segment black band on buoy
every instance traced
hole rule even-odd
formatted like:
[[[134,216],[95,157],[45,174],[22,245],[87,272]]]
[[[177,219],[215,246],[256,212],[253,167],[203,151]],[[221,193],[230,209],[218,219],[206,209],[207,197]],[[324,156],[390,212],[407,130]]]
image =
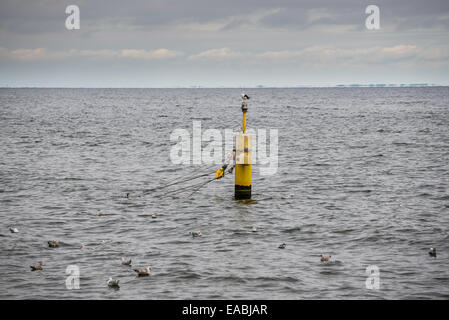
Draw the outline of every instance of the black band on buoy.
[[[235,185],[235,199],[238,200],[251,199],[251,186],[245,186]]]

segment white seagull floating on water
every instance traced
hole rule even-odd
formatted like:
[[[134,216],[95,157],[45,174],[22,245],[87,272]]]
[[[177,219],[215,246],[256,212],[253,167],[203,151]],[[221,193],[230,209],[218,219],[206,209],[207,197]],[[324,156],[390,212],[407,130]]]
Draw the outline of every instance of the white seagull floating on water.
[[[107,281],[107,285],[112,288],[117,288],[121,287],[119,285],[119,280],[115,280],[110,277]]]

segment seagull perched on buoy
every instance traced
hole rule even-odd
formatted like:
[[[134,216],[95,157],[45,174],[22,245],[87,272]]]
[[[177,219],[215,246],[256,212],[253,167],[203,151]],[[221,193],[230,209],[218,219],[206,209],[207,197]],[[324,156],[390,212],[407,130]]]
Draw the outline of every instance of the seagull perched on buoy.
[[[250,98],[247,94],[243,93],[242,92],[241,96],[243,100],[249,100]]]
[[[129,265],[127,266],[131,265],[132,261],[131,259],[125,259],[123,256],[121,259],[121,264],[124,265]]]
[[[41,261],[40,260],[38,265],[30,266],[31,270],[31,271],[42,270],[43,268],[43,262]]]
[[[430,248],[428,253],[429,253],[430,256],[435,257],[436,257],[436,249],[434,248]]]
[[[11,233],[17,233],[20,231],[16,228],[10,227],[9,230]]]
[[[201,231],[196,231],[188,233],[191,234],[193,238],[197,237],[201,237],[202,235]]]
[[[140,277],[145,276],[149,276],[150,274],[150,268],[151,270],[150,266],[147,266],[147,268],[138,269],[134,269],[134,270],[137,274]]]
[[[59,242],[57,241],[48,241],[48,246],[51,248],[55,248],[59,247]]]
[[[287,244],[283,243],[281,245],[280,244],[278,248],[283,249],[285,249],[286,245]]]
[[[107,281],[107,285],[112,288],[117,288],[121,287],[119,285],[119,280],[115,280],[110,277],[109,278]]]
[[[320,255],[320,261],[322,262],[326,262],[330,261],[331,256],[330,255],[328,256],[324,255]]]

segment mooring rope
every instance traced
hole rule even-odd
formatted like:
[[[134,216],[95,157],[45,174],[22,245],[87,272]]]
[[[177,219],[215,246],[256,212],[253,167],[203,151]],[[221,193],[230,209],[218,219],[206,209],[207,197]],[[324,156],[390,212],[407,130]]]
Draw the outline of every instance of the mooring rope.
[[[149,189],[144,190],[143,193],[145,194],[149,193],[153,191],[164,189],[171,186],[185,182],[186,182],[210,175],[212,173],[204,173],[193,177],[189,177],[185,179],[177,181],[161,186]]]
[[[203,184],[205,182],[201,182],[196,184],[186,186],[176,189],[165,192],[163,194],[159,195],[158,196],[158,197],[165,196],[171,196],[174,194],[185,192],[185,191],[190,190],[193,188],[195,188]]]
[[[214,177],[214,178],[211,179],[203,183],[202,183],[196,188],[194,190],[187,198],[190,198],[191,196],[202,188],[209,183],[215,180],[216,180],[218,179]]]

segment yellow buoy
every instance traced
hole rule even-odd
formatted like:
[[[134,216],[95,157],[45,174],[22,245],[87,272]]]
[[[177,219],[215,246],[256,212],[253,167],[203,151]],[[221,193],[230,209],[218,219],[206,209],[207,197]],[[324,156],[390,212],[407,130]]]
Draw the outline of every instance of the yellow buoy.
[[[243,118],[242,127],[242,133],[236,134],[235,147],[235,199],[238,200],[247,199],[251,199],[251,191],[252,147],[252,137],[246,134],[246,115],[248,108],[246,100],[246,94],[243,98],[242,105]]]

